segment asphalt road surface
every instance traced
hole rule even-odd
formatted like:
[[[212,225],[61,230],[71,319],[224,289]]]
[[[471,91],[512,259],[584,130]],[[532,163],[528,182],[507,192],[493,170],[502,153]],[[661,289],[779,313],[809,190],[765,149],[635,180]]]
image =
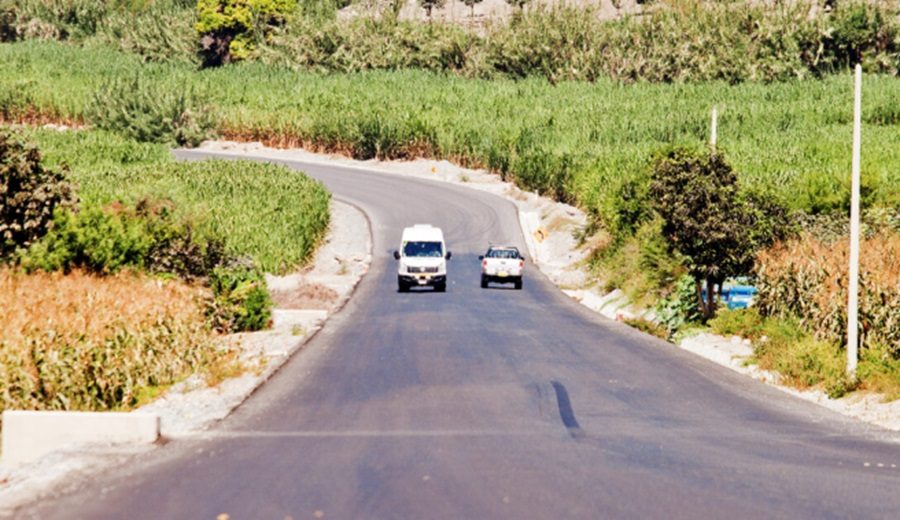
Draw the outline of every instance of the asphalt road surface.
[[[522,291],[479,288],[479,256],[490,241],[524,246],[513,205],[493,196],[456,186],[336,167],[290,163],[324,181],[337,198],[359,205],[372,219],[375,252],[372,267],[348,305],[268,383],[217,427],[197,437],[176,439],[120,468],[20,512],[25,518],[212,519],[223,513],[234,519],[328,518],[333,519],[797,518],[900,518],[900,446],[897,435],[848,420],[589,312],[570,300],[531,266]],[[395,263],[391,256],[404,226],[426,222],[442,227],[451,251],[448,293],[397,293]]]

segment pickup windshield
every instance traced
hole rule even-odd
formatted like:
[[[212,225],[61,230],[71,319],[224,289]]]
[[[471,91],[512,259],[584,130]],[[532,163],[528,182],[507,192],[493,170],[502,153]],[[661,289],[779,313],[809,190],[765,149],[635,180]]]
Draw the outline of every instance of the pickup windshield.
[[[443,256],[442,246],[441,242],[419,241],[409,241],[403,247],[403,255],[409,257],[435,257],[439,258]]]
[[[490,249],[485,256],[488,258],[513,259],[519,259],[519,254],[517,250],[507,249]]]

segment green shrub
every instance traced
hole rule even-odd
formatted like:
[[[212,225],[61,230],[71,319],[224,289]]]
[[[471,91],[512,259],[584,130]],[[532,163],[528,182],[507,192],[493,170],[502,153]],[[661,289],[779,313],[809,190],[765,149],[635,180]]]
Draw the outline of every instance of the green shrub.
[[[89,120],[99,128],[119,132],[126,136],[142,142],[155,142],[194,146],[213,136],[214,119],[210,111],[190,89],[167,90],[136,75],[133,79],[115,79],[100,89],[93,97],[87,110]]]
[[[764,325],[764,320],[756,308],[749,308],[747,309],[733,309],[735,310],[724,309],[719,312],[714,319],[710,320],[708,324],[715,333],[725,336],[738,336],[753,340],[757,340],[763,335]]]
[[[615,239],[620,239],[634,234],[642,224],[651,219],[654,215],[649,192],[650,180],[647,175],[641,174],[639,175],[624,175],[620,178],[613,180],[616,184],[610,191],[610,196],[606,198],[606,203],[602,205],[603,220],[607,228]]]
[[[135,205],[135,215],[142,220],[152,240],[152,245],[147,254],[146,263],[150,272],[174,274],[185,280],[205,280],[214,269],[229,262],[232,257],[226,251],[224,239],[206,237],[193,222],[178,215],[171,203],[161,203],[143,199]]]
[[[662,234],[661,229],[662,225],[660,219],[656,218],[654,220],[644,223],[633,236],[639,245],[637,260],[637,265],[650,284],[649,290],[656,294],[672,287],[678,278],[685,273],[685,259],[678,254],[672,251]],[[635,259],[629,259],[632,263]]]
[[[900,399],[900,357],[891,349],[884,345],[872,344],[860,353],[860,358],[857,371],[857,375],[866,389],[882,393],[887,401]]]
[[[264,277],[252,264],[246,265],[237,265],[225,266],[214,269],[209,278],[214,297],[208,309],[208,315],[215,328],[222,332],[236,332],[261,330],[268,327],[271,320],[271,312],[272,302],[269,295]]]
[[[657,323],[641,318],[630,318],[624,320],[624,323],[643,332],[665,340],[669,338],[669,333],[666,327]]]
[[[821,386],[829,396],[835,398],[855,389],[858,384],[857,380],[846,376],[846,357],[837,344],[815,339],[801,327],[798,321],[788,318],[769,318],[764,320],[758,337],[754,342],[754,355],[761,368],[776,371],[782,376],[785,383],[801,388]]]
[[[196,30],[201,36],[201,51],[205,66],[215,66],[248,58],[259,41],[265,38],[273,26],[282,25],[297,6],[297,0],[198,0]]]
[[[632,303],[643,306],[653,307],[659,299],[669,294],[677,279],[685,273],[684,260],[675,252],[671,251],[661,232],[661,222],[657,218],[643,224],[633,235],[613,240],[609,244],[600,246],[592,257],[591,266],[599,278],[603,280],[607,290],[621,289]]]
[[[110,10],[114,8],[113,2],[92,0],[8,0],[7,4],[17,13],[17,31],[23,36],[42,36],[63,39],[78,39],[93,35],[97,32]]]
[[[658,321],[669,331],[670,336],[687,325],[698,322],[701,317],[696,282],[690,275],[684,274],[676,281],[670,294],[658,302],[655,309]]]
[[[326,20],[296,17],[285,27],[273,33],[266,43],[258,49],[259,58],[266,63],[312,70],[348,72],[375,69],[387,69],[416,68],[439,71],[462,71],[474,57],[472,51],[476,36],[457,26],[439,23],[423,24],[419,22],[401,21],[392,15],[379,18],[363,17],[350,20]]]
[[[173,1],[154,1],[140,9],[119,9],[109,14],[97,38],[106,44],[140,56],[146,61],[163,62],[170,61],[192,63],[197,62],[195,22],[196,24],[196,12]]]
[[[87,206],[77,212],[59,211],[54,215],[54,227],[42,240],[36,243],[23,254],[21,261],[27,271],[43,270],[48,272],[62,270],[67,272],[76,267],[82,267],[95,273],[110,274],[127,267],[142,269],[152,242],[141,221],[129,216],[107,212],[96,206]]]
[[[864,1],[841,1],[834,12],[826,38],[823,43],[825,56],[836,69],[847,68],[863,63],[867,71],[896,73],[900,58],[900,35],[896,23],[890,23],[890,15],[883,8]]]
[[[196,233],[192,224],[176,217],[174,209],[168,204],[143,200],[133,208],[125,207],[120,204],[105,208],[89,204],[78,212],[58,211],[55,216],[53,229],[43,238],[22,254],[20,261],[27,271],[70,271],[77,268],[100,274],[113,274],[123,269],[144,270],[151,272],[172,274],[188,280],[205,279],[212,270],[227,260],[223,244],[219,241],[202,238]]]
[[[66,171],[53,171],[42,164],[42,156],[36,147],[26,144],[17,135],[0,130],[0,261],[7,260],[16,250],[28,247],[47,233],[50,228],[54,212],[74,205],[76,199],[72,187],[66,179]]]

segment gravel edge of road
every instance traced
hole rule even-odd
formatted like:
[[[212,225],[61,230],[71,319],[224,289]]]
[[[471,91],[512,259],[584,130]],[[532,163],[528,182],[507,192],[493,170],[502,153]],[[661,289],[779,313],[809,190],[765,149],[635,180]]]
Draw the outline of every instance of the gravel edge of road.
[[[134,411],[159,414],[161,424],[161,438],[156,444],[128,446],[77,446],[52,452],[32,463],[18,468],[4,468],[0,463],[0,517],[14,517],[18,509],[66,486],[109,468],[125,463],[134,456],[151,450],[164,444],[167,438],[205,430],[224,418],[248,398],[311,340],[325,324],[327,318],[341,310],[349,300],[371,263],[373,242],[370,222],[365,212],[348,202],[332,198],[332,225],[324,243],[320,245],[310,266],[297,273],[282,277],[267,275],[267,284],[283,289],[298,287],[305,284],[320,284],[336,292],[338,297],[325,308],[282,312],[274,308],[274,327],[268,330],[229,336],[225,340],[242,350],[241,360],[248,366],[259,366],[237,377],[225,380],[215,387],[208,387],[199,376],[194,376],[172,387],[157,400]]]

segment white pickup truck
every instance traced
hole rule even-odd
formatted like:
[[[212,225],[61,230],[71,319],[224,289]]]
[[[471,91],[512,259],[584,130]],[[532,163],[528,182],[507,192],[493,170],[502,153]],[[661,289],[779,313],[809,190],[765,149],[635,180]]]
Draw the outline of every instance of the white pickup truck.
[[[513,283],[516,290],[521,289],[525,265],[525,259],[516,247],[510,246],[490,246],[485,255],[478,257],[482,262],[481,288],[487,288],[490,282],[501,283]]]

